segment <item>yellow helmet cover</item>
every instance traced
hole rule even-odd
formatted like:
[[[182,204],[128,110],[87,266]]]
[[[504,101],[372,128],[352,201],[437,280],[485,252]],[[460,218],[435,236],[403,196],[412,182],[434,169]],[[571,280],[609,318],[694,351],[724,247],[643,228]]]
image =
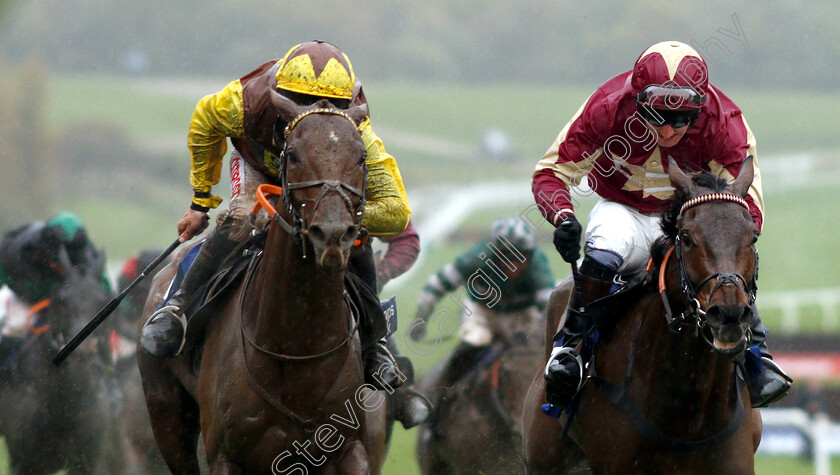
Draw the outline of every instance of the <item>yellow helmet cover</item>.
[[[323,41],[314,41],[300,44],[290,49],[281,61],[276,73],[277,83],[277,88],[294,92],[328,98],[351,99],[355,82],[355,76],[349,58],[335,46]]]

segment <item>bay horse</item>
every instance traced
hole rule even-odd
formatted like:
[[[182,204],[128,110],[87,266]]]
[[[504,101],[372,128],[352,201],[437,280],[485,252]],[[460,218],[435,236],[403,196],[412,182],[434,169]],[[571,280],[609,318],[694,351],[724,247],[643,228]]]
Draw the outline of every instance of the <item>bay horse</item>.
[[[364,203],[366,171],[366,152],[358,127],[368,113],[365,105],[339,110],[323,99],[309,108],[302,107],[272,91],[272,102],[286,126],[284,148],[280,164],[282,188],[269,188],[259,201],[270,217],[263,246],[242,279],[213,306],[202,347],[186,347],[183,356],[160,360],[139,349],[138,360],[155,437],[171,472],[180,474],[199,473],[196,450],[199,432],[203,442],[211,474],[315,472],[319,473],[364,474],[371,470],[365,443],[365,411],[380,407],[385,398],[364,383],[357,315],[347,303],[344,280],[351,248],[359,235]],[[144,313],[149,316],[160,301],[179,257],[156,276]],[[283,198],[276,211],[266,195],[278,194]]]
[[[0,433],[5,439],[12,474],[50,474],[64,469],[69,474],[106,473],[121,473],[123,469],[122,455],[117,444],[116,410],[120,400],[116,383],[106,363],[106,335],[102,329],[96,332],[60,366],[52,365],[51,360],[55,353],[64,346],[111,297],[103,285],[104,257],[84,269],[74,267],[63,250],[59,254],[65,282],[46,300],[31,309],[26,325],[29,333],[18,341],[5,335],[0,367]]]
[[[422,474],[458,474],[493,473],[506,474],[522,472],[523,458],[521,450],[523,405],[533,373],[540,364],[542,349],[540,345],[543,321],[539,311],[531,307],[522,311],[501,315],[494,321],[494,341],[480,360],[478,367],[460,379],[449,392],[456,397],[447,397],[434,408],[435,413],[421,424],[417,440],[417,455]],[[421,392],[434,401],[440,399],[435,396],[442,390],[439,380],[449,359],[438,365],[422,382]]]
[[[599,327],[600,333],[588,371],[587,383],[580,392],[576,415],[564,435],[569,413],[557,420],[542,413],[540,406],[546,402],[542,367],[534,376],[524,410],[526,430],[523,447],[528,474],[571,474],[588,466],[596,474],[659,473],[702,474],[754,474],[754,453],[761,439],[760,412],[752,407],[738,362],[745,349],[755,296],[758,260],[754,244],[758,236],[744,199],[754,177],[752,157],[747,158],[732,186],[709,173],[690,178],[671,159],[668,176],[676,190],[670,211],[663,215],[665,236],[652,247],[652,278],[630,299],[619,303],[620,308],[606,314],[612,321]],[[568,300],[572,282],[569,278],[553,294],[549,305],[543,363],[549,358],[553,335]]]

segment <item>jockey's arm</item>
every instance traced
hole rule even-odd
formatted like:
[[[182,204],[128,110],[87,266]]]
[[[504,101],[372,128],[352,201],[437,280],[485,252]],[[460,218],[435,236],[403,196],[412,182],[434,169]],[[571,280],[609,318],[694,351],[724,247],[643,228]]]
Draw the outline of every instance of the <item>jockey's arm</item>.
[[[391,155],[387,153],[381,141],[371,128],[369,119],[365,119],[360,128],[362,137],[367,153],[366,161],[367,167],[366,204],[362,224],[373,236],[393,236],[401,233],[406,229],[410,215],[410,210],[407,197],[396,161]]]
[[[377,264],[378,285],[382,286],[390,280],[401,275],[409,270],[417,260],[420,250],[420,243],[418,234],[410,221],[405,230],[396,236],[380,238],[389,245],[386,253],[382,259]]]
[[[219,182],[223,163],[223,158],[227,150],[226,137],[240,137],[244,135],[244,112],[241,81],[237,80],[227,85],[222,91],[206,96],[199,101],[193,114],[188,135],[188,145],[191,157],[190,181],[194,191],[193,204],[203,208],[216,208],[222,202],[222,198],[211,194],[211,187]]]
[[[574,208],[569,187],[579,185],[582,179],[592,170],[595,160],[601,155],[603,143],[608,135],[605,131],[598,130],[595,124],[599,122],[594,119],[596,112],[592,95],[581,107],[560,132],[536,166],[532,178],[532,190],[536,203],[544,217],[554,226],[558,226],[566,215],[574,215]]]
[[[432,312],[438,301],[446,294],[453,291],[465,283],[470,276],[477,272],[480,267],[484,265],[484,261],[480,256],[487,251],[487,241],[482,241],[456,258],[454,262],[448,264],[435,274],[431,276],[423,288],[418,298],[418,318],[426,319]]]
[[[762,229],[764,218],[764,206],[763,193],[757,153],[756,140],[745,119],[742,115],[736,115],[731,118],[727,125],[727,134],[716,134],[724,138],[718,145],[719,149],[711,151],[712,160],[708,163],[711,172],[726,179],[730,183],[735,180],[746,157],[752,155],[753,157],[754,177],[746,198],[751,216],[758,230]]]

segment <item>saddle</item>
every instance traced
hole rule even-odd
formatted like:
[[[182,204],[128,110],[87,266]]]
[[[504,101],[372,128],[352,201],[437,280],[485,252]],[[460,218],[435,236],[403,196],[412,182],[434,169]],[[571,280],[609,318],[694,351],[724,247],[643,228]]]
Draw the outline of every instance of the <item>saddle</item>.
[[[651,275],[646,269],[625,277],[624,282],[620,287],[608,295],[587,305],[586,310],[592,320],[600,338],[608,339],[617,321],[624,316],[626,310],[646,292],[648,285],[651,281]]]

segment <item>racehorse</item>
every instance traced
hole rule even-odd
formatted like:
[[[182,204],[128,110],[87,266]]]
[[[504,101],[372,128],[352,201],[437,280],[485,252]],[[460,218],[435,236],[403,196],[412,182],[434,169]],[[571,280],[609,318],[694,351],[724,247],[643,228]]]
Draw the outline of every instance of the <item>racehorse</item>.
[[[709,173],[690,179],[671,159],[668,177],[676,190],[671,208],[663,217],[665,236],[652,247],[653,265],[647,283],[628,293],[594,303],[592,312],[599,334],[586,384],[580,392],[577,411],[569,427],[569,411],[558,420],[544,415],[539,406],[546,402],[542,368],[535,374],[525,406],[525,438],[523,446],[528,474],[568,474],[588,464],[594,474],[630,473],[733,474],[754,473],[754,453],[760,441],[761,421],[759,410],[752,409],[739,361],[747,343],[747,329],[753,317],[750,309],[755,297],[758,260],[754,244],[758,236],[744,200],[753,179],[752,157],[748,157],[732,185]],[[572,283],[569,278],[555,291],[549,305],[543,363],[548,358],[557,324],[568,299]]]
[[[308,469],[324,473],[359,474],[369,472],[368,454],[365,446],[365,412],[385,399],[364,384],[357,316],[347,304],[344,279],[351,248],[359,235],[365,192],[365,148],[357,127],[367,114],[366,107],[353,107],[343,112],[323,100],[306,109],[272,91],[272,100],[281,119],[286,122],[285,143],[280,165],[282,189],[272,188],[260,195],[260,203],[270,216],[263,249],[252,251],[251,263],[243,278],[211,307],[202,347],[188,345],[180,358],[157,359],[140,349],[138,359],[155,437],[169,467],[174,473],[199,473],[195,447],[200,431],[211,473],[276,473]],[[157,274],[144,314],[150,315],[162,298],[163,290],[174,271],[174,263]],[[266,196],[273,193],[283,197],[276,210]]]
[[[435,414],[422,424],[418,433],[417,456],[423,474],[517,473],[522,471],[523,461],[521,450],[522,426],[522,408],[533,373],[540,364],[542,350],[540,346],[542,322],[537,310],[532,307],[522,311],[499,316],[494,323],[494,340],[475,369],[465,376],[450,389],[440,388],[439,380],[448,361],[444,361],[423,380],[422,392],[434,401],[441,399],[434,396],[441,390],[447,390],[449,395],[440,402]]]
[[[88,272],[74,268],[66,254],[61,253],[65,283],[48,299],[30,309],[26,325],[28,334],[16,342],[4,336],[4,348],[0,370],[0,433],[5,439],[10,458],[9,463],[13,474],[49,474],[65,469],[67,474],[122,473],[122,459],[115,441],[117,432],[115,414],[119,399],[115,383],[106,367],[106,358],[103,351],[105,338],[102,331],[96,333],[58,368],[51,363],[51,358],[110,298],[101,281],[104,262],[92,264]]]

